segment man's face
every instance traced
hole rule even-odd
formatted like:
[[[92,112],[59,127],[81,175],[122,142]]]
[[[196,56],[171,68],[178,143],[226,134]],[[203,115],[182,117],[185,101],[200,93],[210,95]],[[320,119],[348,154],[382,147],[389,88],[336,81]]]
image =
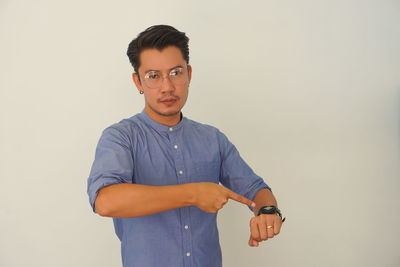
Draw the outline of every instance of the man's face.
[[[138,90],[144,92],[146,111],[149,114],[159,118],[173,116],[178,116],[186,101],[188,96],[188,89],[191,78],[191,66],[186,64],[181,52],[176,46],[169,46],[160,51],[156,49],[147,49],[141,52],[140,57],[140,62],[141,64],[138,70],[140,78],[134,72],[133,78]],[[177,83],[176,81],[176,70],[183,70],[182,77]],[[159,81],[158,86],[150,83],[154,81],[153,77],[158,77]]]

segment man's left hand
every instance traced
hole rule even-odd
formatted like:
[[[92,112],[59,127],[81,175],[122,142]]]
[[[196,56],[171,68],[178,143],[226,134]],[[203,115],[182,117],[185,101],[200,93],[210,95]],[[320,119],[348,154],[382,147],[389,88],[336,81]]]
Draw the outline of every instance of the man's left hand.
[[[274,236],[279,234],[281,228],[282,222],[281,218],[276,214],[262,214],[251,218],[250,223],[250,232],[251,232],[248,244],[252,247],[258,247],[259,243],[268,239],[269,238],[273,238]]]

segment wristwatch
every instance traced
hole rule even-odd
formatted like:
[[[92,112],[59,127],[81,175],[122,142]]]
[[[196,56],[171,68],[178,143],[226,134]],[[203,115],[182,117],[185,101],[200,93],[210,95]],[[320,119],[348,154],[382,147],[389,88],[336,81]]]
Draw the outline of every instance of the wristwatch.
[[[282,218],[282,215],[280,210],[275,206],[264,206],[260,208],[257,215],[258,217],[261,214],[278,214],[282,221],[283,222],[284,222],[286,218]]]

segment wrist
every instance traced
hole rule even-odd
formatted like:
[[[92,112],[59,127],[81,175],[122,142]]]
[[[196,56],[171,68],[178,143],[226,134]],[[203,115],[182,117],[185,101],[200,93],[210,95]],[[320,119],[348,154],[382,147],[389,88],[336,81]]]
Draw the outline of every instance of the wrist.
[[[253,213],[256,215],[254,216],[258,216],[261,209],[261,208],[266,207],[273,206],[277,208],[278,208],[278,206],[276,202],[275,203],[261,204],[257,204],[255,208],[254,206]]]
[[[276,206],[263,206],[258,210],[257,215],[258,216],[262,214],[276,214],[281,218],[282,222],[284,222],[286,218],[283,218],[280,209]]]
[[[182,188],[184,195],[184,205],[187,206],[196,206],[196,192],[195,184],[191,183],[187,183],[189,184],[184,184],[183,183]]]

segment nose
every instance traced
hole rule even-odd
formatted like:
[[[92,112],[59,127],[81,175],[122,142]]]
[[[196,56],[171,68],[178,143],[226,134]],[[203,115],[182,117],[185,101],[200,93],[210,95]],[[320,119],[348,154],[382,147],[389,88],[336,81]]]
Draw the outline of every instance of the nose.
[[[175,90],[174,84],[173,84],[169,78],[169,76],[166,76],[162,78],[161,91],[164,92],[169,92]]]

